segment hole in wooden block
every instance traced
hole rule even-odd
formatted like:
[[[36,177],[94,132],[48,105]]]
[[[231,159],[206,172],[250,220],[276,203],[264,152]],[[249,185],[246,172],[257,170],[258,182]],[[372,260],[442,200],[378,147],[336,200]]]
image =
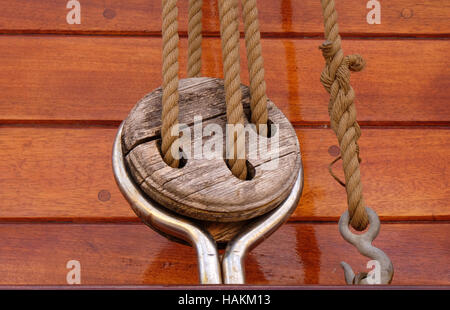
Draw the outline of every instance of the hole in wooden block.
[[[245,181],[251,180],[253,179],[256,173],[256,171],[253,165],[247,160],[246,159],[247,175]],[[229,165],[227,160],[224,160],[227,166],[230,170],[231,172],[231,167]]]
[[[181,147],[180,149],[179,147],[179,156],[180,158],[178,167],[175,168],[180,169],[186,166],[187,162],[187,158],[188,158],[186,154]],[[161,149],[161,140],[159,140],[156,142],[157,148],[158,150],[160,155],[164,162],[164,158]]]
[[[268,118],[267,125],[267,138],[270,138],[274,136],[277,132],[277,127],[273,121],[269,119]],[[244,109],[244,114],[247,119],[250,123],[251,117],[251,111],[248,109]],[[259,132],[259,130],[256,131]],[[255,127],[257,126],[256,124]],[[254,128],[257,129],[259,128]],[[274,126],[272,126],[273,124]]]
[[[247,160],[246,161],[247,171],[247,175],[246,180],[252,180],[254,178],[255,174],[255,169],[253,165]]]
[[[276,135],[277,131],[277,126],[269,119],[268,118],[267,125],[267,138],[270,138]]]

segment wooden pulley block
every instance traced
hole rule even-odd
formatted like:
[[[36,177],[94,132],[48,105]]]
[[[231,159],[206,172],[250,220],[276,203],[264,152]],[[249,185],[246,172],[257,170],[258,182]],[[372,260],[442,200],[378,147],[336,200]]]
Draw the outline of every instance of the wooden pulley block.
[[[160,146],[161,137],[160,132],[161,122],[162,92],[161,88],[154,90],[138,102],[124,121],[121,139],[123,156],[130,175],[143,193],[166,209],[193,220],[208,230],[218,243],[230,241],[241,228],[280,205],[289,195],[302,167],[299,143],[294,129],[282,112],[270,101],[268,102],[269,134],[264,137],[260,135],[249,125],[250,103],[250,94],[248,86],[241,85],[243,107],[247,117],[245,121],[248,178],[242,180],[233,175],[225,162],[227,125],[224,84],[222,79],[202,77],[179,80],[179,122],[184,141],[179,148],[184,157],[179,168],[172,168],[165,163],[161,155]],[[213,158],[206,154],[216,154]]]

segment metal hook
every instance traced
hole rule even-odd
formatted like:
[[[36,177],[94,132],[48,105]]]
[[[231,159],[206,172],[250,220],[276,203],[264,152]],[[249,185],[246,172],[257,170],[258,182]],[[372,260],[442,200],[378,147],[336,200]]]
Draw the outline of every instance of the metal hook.
[[[347,211],[342,215],[339,221],[339,230],[343,238],[348,242],[355,246],[361,254],[378,262],[380,269],[380,277],[378,283],[374,283],[369,280],[367,273],[361,273],[355,274],[350,266],[346,262],[341,262],[341,266],[343,267],[346,281],[347,284],[388,284],[392,281],[394,271],[392,262],[384,252],[378,248],[373,246],[372,242],[378,235],[380,228],[380,221],[376,212],[365,206],[369,220],[369,228],[364,234],[358,235],[351,232],[349,228],[349,212]]]

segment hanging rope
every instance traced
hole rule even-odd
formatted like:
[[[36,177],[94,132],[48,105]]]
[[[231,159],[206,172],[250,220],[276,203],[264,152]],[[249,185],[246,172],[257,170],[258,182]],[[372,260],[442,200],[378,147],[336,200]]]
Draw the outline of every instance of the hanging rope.
[[[227,159],[227,164],[234,175],[241,179],[246,179],[247,171],[245,150],[244,112],[243,114],[240,72],[238,5],[238,0],[219,0],[219,9],[226,107],[227,123],[231,125],[242,125],[234,127],[235,131],[227,143],[227,150],[234,150],[231,159]],[[173,143],[177,140],[178,136],[173,136],[172,132],[177,132],[178,122],[178,47],[177,0],[162,0],[163,12],[162,16],[163,58],[163,81],[161,142],[161,151],[165,162],[172,167],[178,167],[179,161],[174,158],[171,151]],[[260,40],[260,35],[256,0],[242,0],[249,76],[250,80],[251,110],[251,120],[261,135],[267,135],[267,126],[259,127],[259,125],[267,125],[268,118],[266,88]],[[189,0],[188,46],[188,77],[196,77],[201,75],[202,7],[202,0]]]
[[[178,43],[179,41],[177,16],[178,18],[177,0],[162,0],[162,19],[163,61],[162,70],[163,74],[162,95],[162,114],[161,137],[162,137],[161,150],[164,161],[173,168],[178,167],[180,161],[173,157],[171,150],[172,145],[179,137],[172,135],[172,132],[178,131],[178,111],[179,113],[178,102],[179,97],[178,88],[178,73],[179,69],[178,60]]]
[[[197,77],[201,76],[201,59],[202,51],[201,47],[202,37],[202,0],[189,0],[189,11],[188,34],[188,62],[187,77]]]
[[[325,41],[320,47],[326,62],[326,65],[321,76],[321,81],[326,90],[330,93],[330,98],[328,110],[329,111],[331,127],[335,133],[339,142],[345,178],[345,185],[351,226],[358,231],[364,230],[368,224],[368,216],[365,208],[362,190],[362,186],[359,163],[360,163],[359,152],[357,141],[362,133],[356,119],[356,109],[354,103],[355,94],[350,84],[350,71],[359,71],[363,69],[365,64],[363,58],[359,55],[354,55],[344,56],[341,46],[341,39],[339,33],[337,21],[337,14],[334,4],[334,0],[321,0],[323,12],[325,31]]]
[[[247,170],[245,156],[245,143],[244,120],[243,107],[241,102],[242,96],[240,85],[241,85],[240,74],[240,64],[239,41],[240,35],[238,27],[237,0],[219,0],[220,30],[221,34],[224,80],[227,120],[228,124],[235,125],[243,125],[241,126],[236,126],[236,131],[230,139],[227,146],[234,145],[234,151],[233,158],[228,159],[228,165],[234,175],[241,179],[246,179],[247,175]]]
[[[256,0],[242,0],[244,25],[248,67],[250,82],[251,104],[251,120],[253,124],[255,124],[258,131],[262,136],[267,136],[267,127],[259,127],[259,125],[266,125],[268,120],[266,86],[264,76],[264,67],[260,41],[260,32],[259,28],[257,4]]]

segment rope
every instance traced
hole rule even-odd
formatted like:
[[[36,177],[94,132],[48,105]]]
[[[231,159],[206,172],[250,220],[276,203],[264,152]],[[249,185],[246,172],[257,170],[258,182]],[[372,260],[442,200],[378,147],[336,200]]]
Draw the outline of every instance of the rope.
[[[171,152],[172,144],[179,138],[171,134],[178,128],[178,111],[179,113],[178,102],[179,97],[178,88],[178,72],[179,68],[178,61],[178,44],[179,40],[178,33],[178,21],[177,23],[178,10],[176,4],[178,0],[162,0],[162,22],[163,56],[163,63],[162,70],[163,74],[162,95],[162,115],[161,138],[162,136],[161,150],[164,161],[173,168],[178,167],[180,161],[173,157]]]
[[[227,161],[229,167],[233,174],[241,179],[246,179],[247,175],[247,171],[245,155],[245,142],[244,119],[243,108],[241,102],[242,95],[240,86],[241,82],[240,77],[240,68],[239,39],[240,35],[238,27],[237,0],[219,0],[220,30],[221,34],[224,80],[226,105],[227,123],[233,125],[242,125],[235,127],[235,132],[228,142],[228,146],[231,146],[234,151],[233,157]]]
[[[199,77],[201,74],[201,56],[202,52],[201,48],[202,36],[202,0],[189,0],[189,11],[188,34],[188,66],[187,73],[188,77]]]
[[[241,179],[247,179],[247,169],[245,155],[245,144],[244,115],[241,101],[242,97],[241,89],[240,70],[238,6],[238,0],[219,0],[219,9],[226,106],[227,123],[234,126],[234,132],[227,143],[227,150],[233,150],[232,158],[227,160],[227,164],[234,175]],[[161,151],[165,162],[172,167],[178,167],[179,161],[173,158],[171,150],[178,137],[171,134],[178,128],[178,102],[179,98],[178,89],[178,32],[176,0],[162,0],[163,10],[162,36],[163,40],[163,81],[161,142]],[[267,135],[267,126],[260,127],[259,125],[267,125],[268,118],[266,88],[260,40],[260,35],[256,0],[242,0],[248,65],[250,81],[251,107],[251,120],[256,126],[260,134]],[[201,75],[202,7],[202,0],[189,0],[188,47],[188,77],[196,77]]]
[[[321,0],[323,12],[326,40],[320,47],[326,62],[326,64],[321,76],[321,81],[326,90],[330,93],[330,98],[328,110],[329,111],[331,127],[335,133],[339,142],[345,178],[345,185],[351,226],[358,231],[364,230],[368,224],[368,216],[366,212],[363,198],[359,162],[360,164],[359,151],[357,141],[362,133],[356,119],[356,108],[354,104],[355,94],[350,84],[350,71],[359,71],[363,69],[365,64],[363,58],[359,55],[352,55],[344,56],[341,46],[341,40],[338,29],[337,18],[337,14],[334,4],[334,0]]]
[[[245,40],[247,52],[247,58],[250,83],[251,105],[251,120],[253,124],[255,124],[258,131],[261,135],[266,136],[267,134],[267,126],[260,127],[259,125],[267,125],[268,118],[267,105],[266,86],[264,78],[264,67],[260,41],[260,36],[257,5],[256,0],[242,0],[245,35]]]

